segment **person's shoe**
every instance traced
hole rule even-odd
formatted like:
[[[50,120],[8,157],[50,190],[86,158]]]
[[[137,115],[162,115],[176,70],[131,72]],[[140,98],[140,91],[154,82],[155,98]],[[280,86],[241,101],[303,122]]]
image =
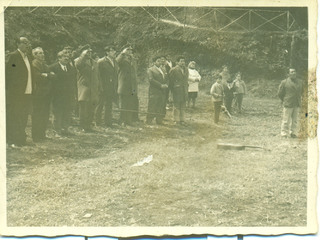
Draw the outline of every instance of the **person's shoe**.
[[[147,119],[145,123],[148,125],[152,125],[152,121],[148,120]]]
[[[87,133],[91,133],[95,131],[91,128],[84,128],[84,131]]]
[[[183,126],[187,126],[188,124],[186,122],[182,121],[179,123]]]
[[[104,124],[103,127],[106,128],[114,128],[113,124],[111,123],[107,123],[109,124]]]
[[[18,148],[22,147],[22,145],[16,144],[12,144],[8,145],[12,148],[17,149],[20,149]]]
[[[34,143],[37,143],[42,142],[42,139],[40,138],[34,138],[32,139]]]
[[[57,138],[61,138],[61,132],[59,131],[54,131],[54,137]]]
[[[156,124],[159,125],[163,125],[165,124],[161,121],[156,121]]]

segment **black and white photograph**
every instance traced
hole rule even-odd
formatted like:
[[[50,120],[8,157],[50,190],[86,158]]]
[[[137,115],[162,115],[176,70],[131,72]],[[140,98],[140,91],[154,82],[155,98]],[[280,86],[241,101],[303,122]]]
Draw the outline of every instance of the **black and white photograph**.
[[[123,2],[45,2],[11,1],[3,5],[2,18],[1,104],[2,155],[1,166],[1,235],[12,235],[99,234],[118,237],[202,234],[278,234],[289,233],[304,234],[317,232],[316,207],[316,175],[318,159],[317,127],[318,121],[316,79],[316,35],[317,1],[283,1],[245,1],[241,4],[230,1],[192,2]]]

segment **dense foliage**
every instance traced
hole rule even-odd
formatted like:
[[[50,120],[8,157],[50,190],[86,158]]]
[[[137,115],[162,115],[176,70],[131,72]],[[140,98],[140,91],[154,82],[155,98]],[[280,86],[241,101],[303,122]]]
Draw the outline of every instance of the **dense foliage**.
[[[110,44],[116,45],[119,51],[128,43],[134,46],[139,64],[139,73],[142,75],[150,64],[150,60],[154,54],[170,54],[173,58],[184,53],[188,61],[192,59],[198,62],[198,66],[205,71],[221,68],[225,64],[229,65],[232,72],[241,71],[249,78],[254,79],[262,76],[268,79],[283,78],[286,69],[291,65],[297,68],[301,72],[307,70],[308,49],[308,33],[306,29],[293,32],[284,32],[256,31],[252,32],[228,31],[214,31],[210,28],[203,28],[204,24],[212,24],[210,19],[199,21],[199,27],[182,26],[162,21],[158,16],[168,19],[178,20],[173,18],[174,14],[181,19],[183,11],[187,11],[188,22],[206,12],[206,8],[189,8],[185,10],[177,8],[170,11],[163,8],[142,8],[138,7],[126,8],[75,8],[67,7],[59,8],[55,7],[37,8],[10,8],[5,9],[5,43],[7,52],[15,49],[14,39],[22,35],[27,36],[32,42],[33,47],[42,46],[46,52],[48,62],[53,62],[57,52],[67,45],[77,47],[90,42],[93,49],[101,58],[103,54],[103,46]]]

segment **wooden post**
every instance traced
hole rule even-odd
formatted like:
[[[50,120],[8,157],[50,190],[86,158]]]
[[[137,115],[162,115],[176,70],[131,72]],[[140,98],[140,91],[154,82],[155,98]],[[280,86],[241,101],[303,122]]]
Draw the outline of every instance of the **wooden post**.
[[[295,68],[293,65],[294,48],[295,42],[295,37],[293,33],[292,36],[290,50],[290,56],[289,67],[293,67]]]
[[[289,25],[290,17],[290,13],[291,12],[287,11],[287,33],[289,30]]]
[[[217,17],[216,12],[216,8],[214,11],[214,16],[215,24],[216,25],[214,26],[216,31],[218,28]]]
[[[249,13],[249,30],[251,33],[251,20],[252,14],[252,10],[250,10]]]

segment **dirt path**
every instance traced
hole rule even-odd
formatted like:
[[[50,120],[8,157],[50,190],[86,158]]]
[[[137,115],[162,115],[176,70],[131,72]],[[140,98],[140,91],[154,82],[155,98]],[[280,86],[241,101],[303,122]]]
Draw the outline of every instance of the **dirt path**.
[[[221,126],[213,125],[213,114],[209,96],[199,95],[198,108],[187,110],[188,127],[173,127],[170,111],[166,126],[141,126],[133,128],[118,128],[110,130],[96,129],[97,133],[83,134],[77,133],[71,138],[57,139],[31,147],[25,147],[18,149],[7,149],[8,226],[302,226],[306,225],[307,181],[307,160],[306,141],[299,139],[280,139],[279,132],[281,109],[277,100],[250,98],[245,99],[246,112],[231,119],[223,115]],[[262,146],[272,150],[248,149],[243,151],[227,150],[217,150],[217,142],[242,143]],[[132,166],[150,155],[153,161],[140,166]]]

